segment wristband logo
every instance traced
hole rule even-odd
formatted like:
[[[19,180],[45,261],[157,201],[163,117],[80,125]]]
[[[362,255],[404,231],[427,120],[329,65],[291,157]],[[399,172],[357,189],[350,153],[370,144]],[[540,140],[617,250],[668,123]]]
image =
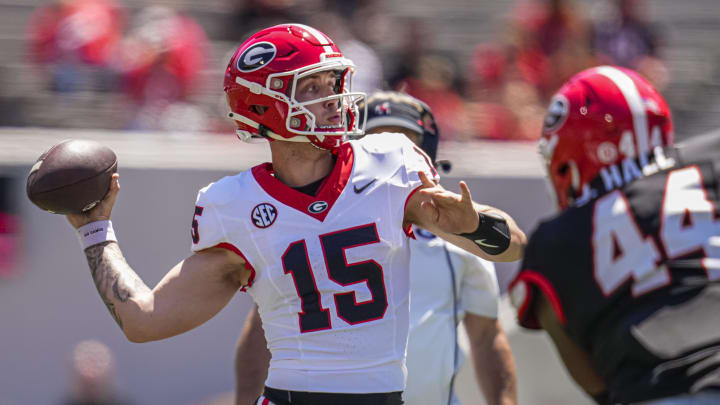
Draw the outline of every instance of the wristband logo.
[[[99,220],[84,225],[76,229],[82,248],[85,249],[106,242],[116,242],[117,240],[115,236],[111,221],[109,220]]]
[[[83,234],[83,237],[87,237],[93,234],[104,231],[104,227],[102,227],[98,228],[92,229],[87,232]]]
[[[490,244],[485,242],[486,239],[477,239],[473,241],[478,245],[490,248],[497,248],[500,246]]]

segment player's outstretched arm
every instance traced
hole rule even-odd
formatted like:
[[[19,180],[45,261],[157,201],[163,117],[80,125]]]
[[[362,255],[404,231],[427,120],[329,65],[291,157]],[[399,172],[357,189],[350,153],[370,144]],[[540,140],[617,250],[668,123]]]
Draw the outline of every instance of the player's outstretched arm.
[[[86,248],[85,252],[93,279],[100,296],[110,312],[129,340],[139,342],[163,339],[185,332],[207,321],[223,308],[242,284],[245,275],[243,258],[223,249],[207,249],[191,256],[174,267],[167,273],[154,289],[150,289],[127,263],[117,242],[106,241]],[[69,222],[76,228],[99,220],[109,220],[119,189],[117,173],[113,178],[108,196],[89,213],[67,216]]]
[[[541,326],[550,336],[564,364],[574,381],[583,388],[586,393],[591,396],[600,404],[604,404],[606,400],[605,395],[607,388],[603,379],[592,366],[589,353],[575,342],[567,333],[564,327],[556,315],[551,304],[544,294],[539,294],[535,307],[538,320]]]
[[[469,338],[474,369],[478,383],[481,388],[488,405],[517,405],[517,381],[513,355],[506,335],[499,321],[495,319],[468,313],[463,320]]]
[[[253,403],[262,394],[265,380],[267,376],[271,355],[267,347],[257,306],[254,306],[246,319],[244,327],[240,337],[237,343],[235,363],[236,385],[236,405],[247,405]]]
[[[411,196],[406,207],[405,222],[416,224],[434,233],[440,237],[480,257],[497,262],[515,261],[521,259],[527,240],[525,234],[517,225],[510,215],[496,208],[473,202],[468,186],[463,181],[459,183],[461,194],[454,193],[431,181],[423,172],[418,172],[424,188]]]

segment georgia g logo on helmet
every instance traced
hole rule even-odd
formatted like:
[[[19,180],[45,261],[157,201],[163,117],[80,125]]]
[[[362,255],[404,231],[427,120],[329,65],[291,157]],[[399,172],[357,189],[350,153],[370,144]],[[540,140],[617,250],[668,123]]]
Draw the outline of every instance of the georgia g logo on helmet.
[[[243,72],[251,72],[259,69],[266,65],[274,59],[277,53],[275,45],[269,42],[260,42],[251,46],[244,51],[237,60],[237,69]]]
[[[569,102],[563,95],[557,94],[551,101],[544,120],[543,131],[546,132],[552,132],[560,128],[565,122],[569,113]]]

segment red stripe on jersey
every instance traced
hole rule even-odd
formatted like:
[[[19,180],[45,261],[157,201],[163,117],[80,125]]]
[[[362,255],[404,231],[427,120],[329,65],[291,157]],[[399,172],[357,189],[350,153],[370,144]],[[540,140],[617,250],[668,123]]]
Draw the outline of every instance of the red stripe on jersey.
[[[420,185],[413,190],[411,192],[406,199],[404,206],[403,213],[405,213],[407,209],[407,206],[411,197],[419,190],[423,188],[423,187],[424,186]],[[409,237],[415,238],[412,228],[412,224],[408,224],[408,225],[404,230],[405,234]]]
[[[254,268],[250,262],[240,250],[235,246],[229,243],[221,243],[213,247],[222,248],[233,252],[240,256],[244,259],[246,268],[252,272],[248,280],[248,284],[241,287],[240,291],[246,291],[248,287],[252,287],[255,278],[256,272]]]
[[[534,290],[524,281],[516,278],[509,284],[508,289],[513,305],[517,307],[517,320],[520,325],[526,328],[533,329],[541,329],[541,328],[534,313],[528,315],[528,308],[534,297]],[[517,293],[516,292],[518,288],[523,288],[523,299],[522,303],[515,303],[514,299]]]
[[[532,285],[538,288],[549,300],[558,318],[562,324],[566,324],[567,320],[558,295],[555,289],[547,278],[538,272],[531,270],[521,270],[516,279],[512,282],[511,287],[519,282],[525,282],[528,286]],[[532,324],[537,324],[535,314],[528,312],[532,296],[532,289],[528,287],[528,297],[518,312],[518,319],[522,322],[527,322],[528,326],[524,325],[523,326],[532,328]]]
[[[421,155],[430,169],[431,175],[432,173],[432,178],[438,178],[439,176],[436,170],[429,157],[423,150],[416,146],[412,146],[415,151],[415,152]]]
[[[310,196],[294,189],[273,176],[273,167],[271,163],[266,163],[253,167],[251,171],[256,181],[265,192],[280,202],[322,222],[329,212],[349,181],[352,171],[354,158],[352,148],[349,143],[344,143],[340,148],[337,154],[337,160],[331,172],[322,183],[315,196]],[[308,210],[312,203],[323,201],[329,205],[326,209],[318,213],[313,213]]]

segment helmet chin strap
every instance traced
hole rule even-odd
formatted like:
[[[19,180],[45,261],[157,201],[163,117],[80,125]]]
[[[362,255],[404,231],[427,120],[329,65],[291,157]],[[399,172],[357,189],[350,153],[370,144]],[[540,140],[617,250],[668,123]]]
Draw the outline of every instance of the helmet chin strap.
[[[293,142],[310,143],[316,146],[307,136],[299,135],[289,138],[287,138],[275,133],[266,127],[263,127],[263,132],[264,137],[271,138],[276,140]],[[260,124],[246,117],[236,113],[229,112],[228,117],[234,120],[240,121],[242,123],[260,131]],[[247,131],[239,130],[239,128],[236,132],[239,138],[244,142],[248,142],[253,138],[253,134]],[[324,135],[328,137],[332,135]]]
[[[288,141],[295,142],[310,142],[307,138],[300,136],[296,136],[292,138],[286,138],[279,135],[275,133],[266,127],[264,127],[263,133],[266,137],[278,140]],[[236,113],[231,112],[228,113],[228,117],[234,120],[239,121],[246,125],[259,130],[260,124],[246,117]],[[242,140],[248,142],[253,136],[250,132],[241,130],[237,130],[238,137]]]

